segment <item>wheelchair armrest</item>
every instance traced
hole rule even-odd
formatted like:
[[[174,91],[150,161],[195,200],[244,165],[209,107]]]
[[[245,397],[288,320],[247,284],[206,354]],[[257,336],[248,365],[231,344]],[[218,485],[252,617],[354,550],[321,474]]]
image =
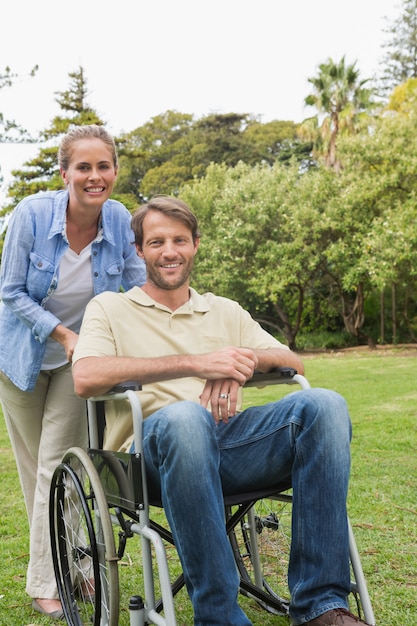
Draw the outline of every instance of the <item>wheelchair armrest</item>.
[[[257,387],[272,384],[278,384],[282,383],[290,384],[298,382],[293,378],[298,374],[296,369],[289,367],[283,367],[281,368],[275,368],[267,373],[255,371],[253,377],[246,382],[244,386],[247,387]],[[127,390],[140,391],[142,387],[141,383],[137,381],[125,381],[118,384],[107,393],[112,394],[122,393]]]
[[[122,393],[127,390],[139,391],[142,389],[142,385],[140,382],[136,381],[124,381],[114,386],[108,393]]]
[[[254,375],[245,383],[244,387],[259,387],[271,384],[292,384],[298,382],[292,378],[298,373],[296,369],[289,367],[284,367],[282,368],[276,368],[266,373],[255,371]]]

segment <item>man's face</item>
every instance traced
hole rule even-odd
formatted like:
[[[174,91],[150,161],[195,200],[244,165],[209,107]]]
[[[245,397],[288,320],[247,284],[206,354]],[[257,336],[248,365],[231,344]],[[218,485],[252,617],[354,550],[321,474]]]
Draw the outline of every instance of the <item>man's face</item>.
[[[158,211],[150,210],[143,220],[143,245],[142,250],[138,249],[138,253],[146,262],[148,281],[158,288],[165,290],[175,290],[188,283],[199,241],[194,242],[189,228],[180,221],[169,217]]]

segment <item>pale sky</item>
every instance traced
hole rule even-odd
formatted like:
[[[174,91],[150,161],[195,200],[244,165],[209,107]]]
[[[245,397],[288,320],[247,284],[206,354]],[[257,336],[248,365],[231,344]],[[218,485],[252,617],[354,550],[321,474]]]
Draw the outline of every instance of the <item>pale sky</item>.
[[[330,57],[337,62],[345,54],[347,64],[356,62],[362,78],[372,78],[385,52],[380,46],[388,37],[383,31],[400,13],[401,0],[258,0],[254,3],[243,0],[120,0],[113,2],[82,0],[60,3],[55,0],[7,0],[1,11],[0,34],[0,71],[8,66],[16,73],[24,75],[36,64],[40,66],[36,77],[21,80],[12,87],[0,89],[0,112],[35,133],[50,126],[51,119],[60,112],[54,93],[69,88],[69,74],[83,65],[89,90],[87,101],[100,115],[114,134],[130,131],[169,109],[199,117],[213,113],[249,113],[260,117],[262,123],[277,119],[298,122],[313,114],[315,110],[303,106],[304,98],[311,92],[307,78],[317,75],[318,65]],[[9,171],[37,153],[37,147],[0,145],[0,169],[7,179]]]

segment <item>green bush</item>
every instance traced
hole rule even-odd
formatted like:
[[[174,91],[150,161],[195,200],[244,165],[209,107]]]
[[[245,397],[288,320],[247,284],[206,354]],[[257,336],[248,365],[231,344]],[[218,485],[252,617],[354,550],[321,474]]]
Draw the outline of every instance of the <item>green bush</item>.
[[[300,333],[297,337],[297,347],[299,351],[324,350],[337,350],[357,345],[356,339],[350,334],[345,331],[331,332],[322,330],[314,333]]]

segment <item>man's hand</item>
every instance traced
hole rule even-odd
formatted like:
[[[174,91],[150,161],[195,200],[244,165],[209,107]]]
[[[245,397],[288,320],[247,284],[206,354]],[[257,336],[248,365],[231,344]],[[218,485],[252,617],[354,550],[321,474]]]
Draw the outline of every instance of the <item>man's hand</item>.
[[[258,364],[258,358],[254,351],[250,349],[238,347],[227,347],[214,352],[203,354],[197,356],[198,361],[197,374],[201,379],[214,380],[228,378],[235,380],[242,386],[252,376]]]
[[[227,422],[229,418],[235,415],[239,388],[245,384],[248,379],[252,377],[258,363],[258,359],[254,351],[244,348],[228,347],[216,352],[201,355],[201,371],[198,376],[207,380],[200,398],[201,405],[207,408],[210,401],[211,411],[216,422],[222,421]]]
[[[210,401],[211,407],[211,412],[216,423],[220,421],[227,423],[230,417],[232,417],[236,414],[236,410],[238,393],[241,385],[234,380],[230,379],[222,379],[220,380],[207,380],[200,398],[201,405],[206,409]]]

